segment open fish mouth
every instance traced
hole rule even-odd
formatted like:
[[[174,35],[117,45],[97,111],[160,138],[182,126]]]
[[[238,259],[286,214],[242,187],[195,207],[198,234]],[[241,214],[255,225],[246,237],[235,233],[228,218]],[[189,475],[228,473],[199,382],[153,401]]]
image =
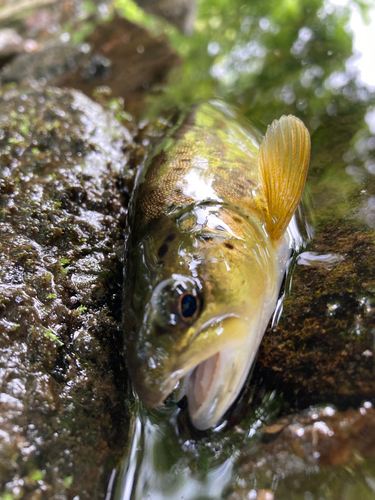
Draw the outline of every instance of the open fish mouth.
[[[257,321],[250,326],[247,318],[231,315],[210,324],[198,334],[174,370],[167,370],[150,384],[145,383],[147,371],[139,378],[133,377],[137,391],[143,401],[150,406],[159,406],[174,389],[180,380],[180,387],[175,394],[178,399],[187,396],[189,416],[194,426],[200,430],[205,430],[216,424],[236,399],[244,383],[257,351],[262,336],[258,334]]]
[[[259,340],[257,333],[252,335],[249,331],[249,325],[240,318],[231,318],[223,323],[227,340],[218,351],[212,352],[193,367],[189,371],[184,377],[181,395],[186,395],[188,402],[188,409],[191,421],[197,429],[204,430],[216,424],[236,399],[245,381],[257,351]]]
[[[224,349],[218,352],[200,363],[187,375],[185,383],[189,414],[192,422],[195,427],[200,430],[204,430],[216,424],[217,422],[229,408],[237,397],[249,371],[249,365],[248,360],[238,359],[238,354],[241,353],[241,347]]]
[[[221,353],[219,352],[199,364],[192,372],[189,378],[188,389],[189,406],[197,409],[204,403],[215,381],[215,375],[218,370],[220,362]]]

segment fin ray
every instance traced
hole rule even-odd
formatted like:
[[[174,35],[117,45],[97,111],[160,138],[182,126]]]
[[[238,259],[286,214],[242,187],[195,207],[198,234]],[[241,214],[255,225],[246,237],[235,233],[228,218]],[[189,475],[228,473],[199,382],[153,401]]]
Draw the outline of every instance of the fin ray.
[[[261,190],[267,206],[266,217],[267,229],[272,238],[278,240],[284,233],[300,201],[304,188],[309,162],[311,145],[309,133],[303,123],[296,117],[289,115],[274,121],[268,128],[259,150],[259,166]]]

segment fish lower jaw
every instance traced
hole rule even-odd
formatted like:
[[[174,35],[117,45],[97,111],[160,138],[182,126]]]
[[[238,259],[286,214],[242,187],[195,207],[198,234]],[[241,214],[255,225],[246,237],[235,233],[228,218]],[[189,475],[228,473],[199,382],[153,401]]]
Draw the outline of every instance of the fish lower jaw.
[[[201,374],[203,366],[210,366],[210,361],[220,354],[211,352],[210,356],[199,360],[194,363],[190,362],[183,363],[173,370],[166,369],[164,375],[151,381],[145,382],[145,377],[139,377],[136,370],[131,377],[136,392],[142,401],[148,406],[154,408],[162,405],[169,395],[176,391],[176,386],[180,386],[177,390],[176,396],[178,400],[187,394],[187,382],[195,371]],[[208,375],[207,367],[205,371]]]
[[[236,347],[223,349],[200,363],[187,375],[185,384],[185,392],[188,402],[188,409],[191,421],[198,430],[204,430],[213,426],[218,422],[233,403],[238,395],[244,383],[256,353],[256,349],[248,351],[245,346],[245,356],[243,348]]]
[[[159,406],[176,387],[179,380],[181,384],[175,395],[179,400],[186,394],[188,402],[188,409],[191,421],[198,430],[204,430],[214,426],[229,408],[240,392],[255,356],[261,339],[258,333],[258,319],[254,315],[253,324],[249,325],[247,317],[231,315],[215,325],[209,325],[195,341],[200,343],[184,353],[184,358],[179,358],[172,371],[165,367],[163,375],[153,379],[151,384],[146,384],[140,377],[136,389],[141,399],[149,406]]]
[[[214,424],[216,419],[214,415],[218,400],[218,395],[212,397],[215,390],[215,383],[218,379],[218,373],[222,354],[220,351],[197,365],[188,376],[186,392],[190,417],[195,427],[200,430],[204,430]]]

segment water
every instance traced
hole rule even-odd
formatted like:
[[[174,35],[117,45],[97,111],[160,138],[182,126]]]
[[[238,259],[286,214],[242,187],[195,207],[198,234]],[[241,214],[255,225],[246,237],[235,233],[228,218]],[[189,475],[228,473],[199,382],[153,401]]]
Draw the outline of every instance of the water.
[[[149,498],[154,499],[177,499],[196,500],[204,498],[211,499],[222,498],[225,490],[231,482],[237,455],[236,449],[244,439],[251,441],[259,421],[253,414],[251,419],[247,419],[247,436],[244,430],[238,427],[229,434],[222,434],[223,424],[208,433],[201,433],[188,426],[184,428],[181,420],[180,409],[173,404],[166,408],[149,411],[136,400],[130,434],[129,453],[124,463],[115,498],[120,500]],[[261,409],[258,409],[258,415],[266,409],[272,396],[266,397]]]
[[[184,410],[171,401],[164,408],[151,411],[135,400],[128,455],[125,460],[115,496],[116,500],[152,498],[189,499],[299,499],[303,500],[373,498],[375,481],[374,444],[371,437],[374,418],[371,402],[374,398],[373,369],[375,294],[374,252],[375,204],[374,63],[364,63],[367,56],[359,57],[359,51],[371,46],[363,37],[374,30],[364,28],[359,5],[316,1],[247,3],[240,0],[228,2],[201,0],[199,5],[195,32],[189,39],[170,28],[148,21],[153,30],[163,29],[182,58],[184,64],[171,75],[170,84],[155,96],[149,95],[149,116],[154,116],[169,108],[214,97],[222,98],[231,103],[263,130],[275,118],[291,113],[301,118],[309,129],[312,137],[312,154],[306,190],[296,224],[299,229],[295,255],[290,263],[286,283],[269,330],[265,335],[256,364],[240,399],[219,427],[203,433],[193,430]]]

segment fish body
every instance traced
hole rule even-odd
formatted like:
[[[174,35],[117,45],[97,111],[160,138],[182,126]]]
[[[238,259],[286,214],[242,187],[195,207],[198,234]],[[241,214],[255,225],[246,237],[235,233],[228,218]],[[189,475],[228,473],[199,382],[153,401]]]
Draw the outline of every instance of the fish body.
[[[240,123],[231,109],[217,102],[203,104],[182,116],[179,122],[138,172],[129,212],[129,232],[125,272],[124,314],[127,365],[136,391],[144,402],[151,406],[159,406],[181,380],[188,400],[190,418],[197,429],[205,429],[215,424],[234,401],[243,386],[270,318],[275,308],[290,249],[286,228],[300,200],[307,172],[310,150],[309,134],[301,122],[293,117],[284,117],[270,126],[264,139],[254,126]]]

